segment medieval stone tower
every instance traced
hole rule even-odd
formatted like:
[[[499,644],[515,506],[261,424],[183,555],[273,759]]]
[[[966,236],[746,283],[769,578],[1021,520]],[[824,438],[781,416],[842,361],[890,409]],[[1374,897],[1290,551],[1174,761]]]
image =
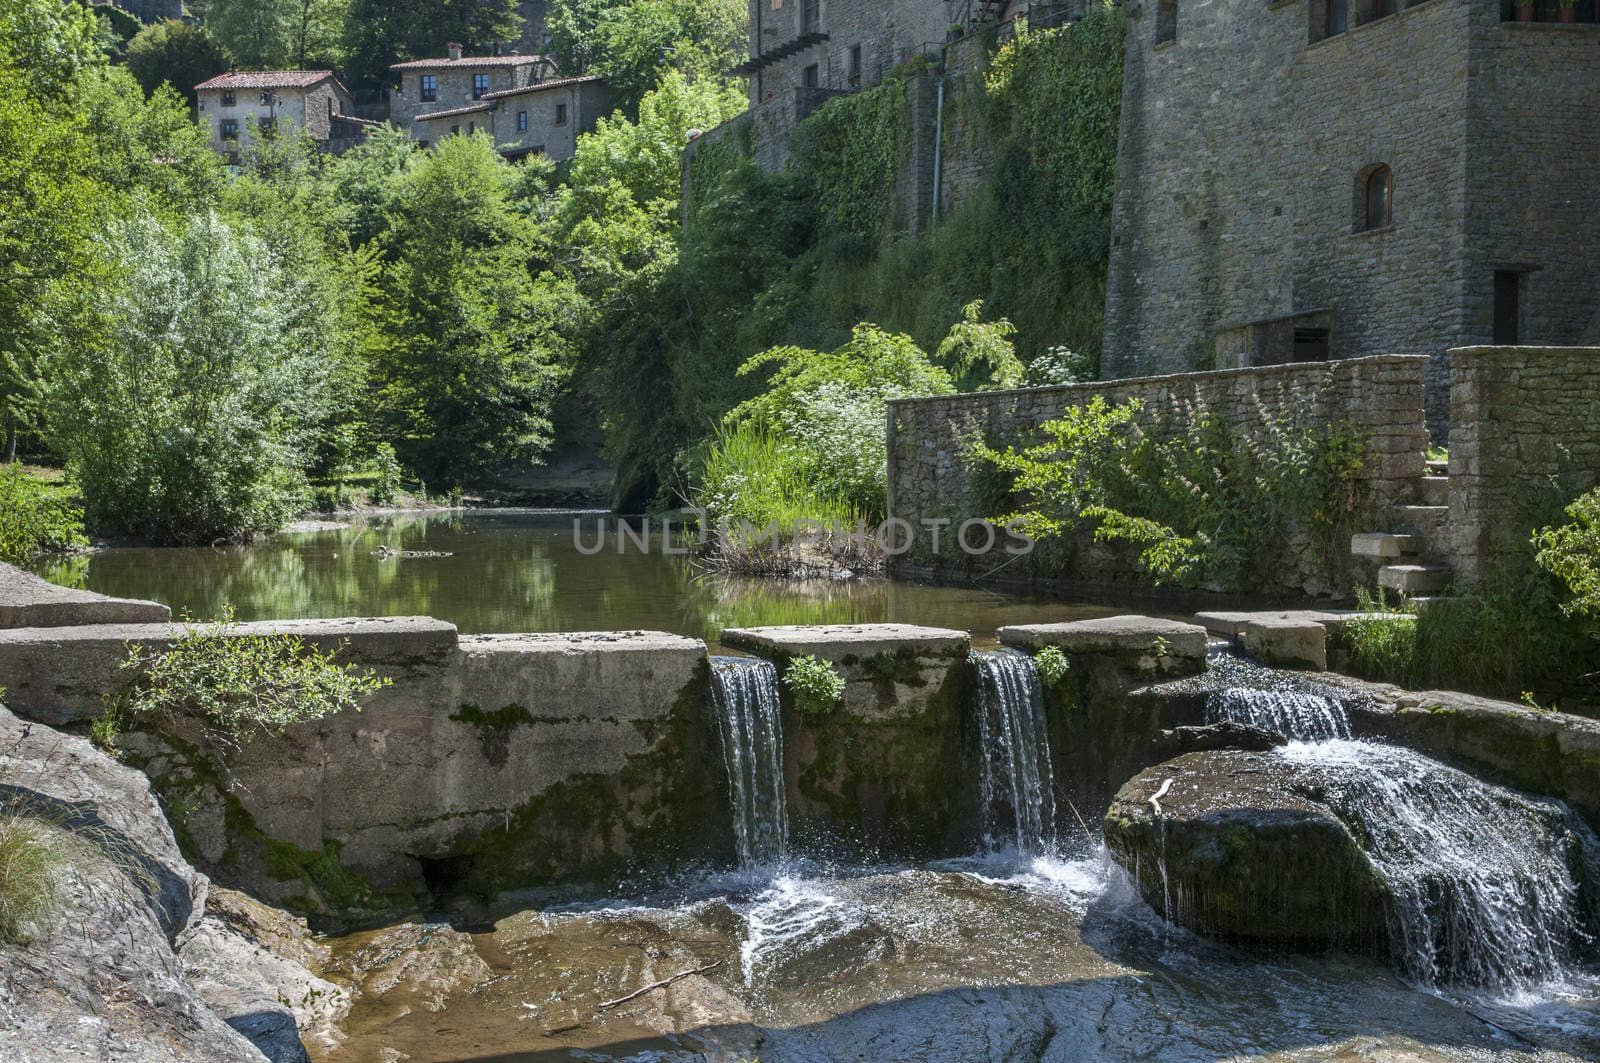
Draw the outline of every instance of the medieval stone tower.
[[[1107,377],[1389,353],[1430,355],[1428,423],[1441,441],[1448,430],[1448,348],[1479,343],[1600,344],[1600,33],[1592,0],[1581,0],[1574,22],[1558,22],[1554,0],[1525,22],[1505,0],[1132,0],[1102,364]]]

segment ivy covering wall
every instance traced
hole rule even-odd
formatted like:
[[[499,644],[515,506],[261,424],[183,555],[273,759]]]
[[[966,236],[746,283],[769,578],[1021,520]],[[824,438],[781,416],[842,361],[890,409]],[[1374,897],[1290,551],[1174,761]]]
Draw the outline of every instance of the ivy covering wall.
[[[612,440],[627,478],[618,495],[667,502],[693,474],[705,441],[724,413],[763,389],[762,378],[736,375],[737,368],[757,352],[782,344],[829,351],[847,343],[856,324],[869,321],[933,351],[976,298],[984,300],[986,316],[1015,322],[1017,352],[1026,363],[1066,346],[1097,361],[1107,265],[1123,61],[1124,14],[1109,5],[1066,27],[1029,33],[999,45],[986,72],[945,76],[947,147],[960,140],[979,145],[989,163],[977,188],[930,228],[913,235],[896,229],[894,194],[911,153],[913,79],[934,75],[920,59],[869,90],[830,100],[798,126],[788,169],[764,175],[753,162],[753,120],[725,131],[698,149],[691,163],[676,262],[662,276],[649,306],[630,308],[634,365],[655,365],[672,392],[651,391],[648,407],[608,413],[609,423],[630,425],[629,438]]]

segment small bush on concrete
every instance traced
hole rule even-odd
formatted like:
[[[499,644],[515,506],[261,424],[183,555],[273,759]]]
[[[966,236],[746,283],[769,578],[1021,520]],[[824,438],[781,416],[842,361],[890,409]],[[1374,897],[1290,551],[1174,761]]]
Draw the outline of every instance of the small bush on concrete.
[[[783,680],[793,694],[797,710],[808,715],[826,714],[836,709],[842,700],[846,685],[843,677],[832,664],[810,656],[793,659],[786,670]]]
[[[328,652],[293,634],[244,634],[238,628],[229,609],[217,624],[189,624],[175,644],[163,649],[131,644],[122,667],[136,677],[109,713],[108,731],[114,732],[125,719],[199,719],[215,739],[239,746],[258,734],[279,735],[293,725],[346,711],[360,711],[364,698],[389,684],[389,680],[336,661],[347,642]]]
[[[1070,672],[1070,664],[1064,652],[1058,646],[1047,646],[1036,654],[1034,660],[1042,683],[1047,687],[1054,687],[1063,681]]]

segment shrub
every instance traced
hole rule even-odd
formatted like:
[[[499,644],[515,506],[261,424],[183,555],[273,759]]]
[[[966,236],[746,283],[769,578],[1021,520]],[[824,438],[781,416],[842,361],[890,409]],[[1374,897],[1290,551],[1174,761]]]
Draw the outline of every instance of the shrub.
[[[803,656],[792,660],[785,671],[784,682],[792,692],[797,710],[806,715],[820,715],[829,713],[836,709],[842,700],[846,686],[844,678],[831,663],[820,660],[813,656]]]
[[[1580,496],[1565,509],[1572,522],[1558,527],[1547,527],[1534,534],[1533,543],[1537,550],[1536,560],[1541,567],[1562,581],[1570,596],[1560,605],[1564,614],[1593,620],[1600,619],[1600,488]]]
[[[45,552],[68,550],[85,546],[88,542],[84,535],[82,510],[61,486],[48,484],[27,475],[18,464],[0,464],[0,563],[23,564]]]
[[[60,878],[63,857],[47,823],[14,809],[0,811],[0,942],[14,945],[27,943],[33,935],[44,930],[56,906],[55,882]]]
[[[371,470],[376,474],[376,479],[368,493],[368,501],[375,505],[384,506],[392,504],[398,499],[401,491],[402,471],[393,446],[387,443],[378,443],[370,463]]]
[[[238,628],[229,609],[215,625],[186,624],[182,635],[167,649],[148,649],[138,644],[130,645],[122,667],[135,678],[110,711],[113,732],[125,718],[170,721],[181,717],[199,719],[211,736],[231,745],[241,745],[257,734],[280,735],[294,724],[318,719],[344,711],[360,711],[363,698],[388,685],[390,681],[335,661],[347,642],[329,653],[292,634],[245,634]]]
[[[1033,658],[1040,678],[1045,687],[1053,687],[1061,683],[1070,672],[1070,664],[1064,652],[1058,646],[1047,646],[1039,651]]]
[[[107,249],[121,275],[94,288],[105,330],[104,344],[66,344],[52,360],[46,422],[84,494],[90,525],[139,535],[158,542],[240,541],[279,528],[302,506],[305,496],[305,475],[318,422],[327,406],[332,356],[308,340],[314,331],[303,324],[323,295],[303,290],[292,264],[247,232],[237,231],[212,215],[202,215],[171,232],[149,215],[113,225]]]

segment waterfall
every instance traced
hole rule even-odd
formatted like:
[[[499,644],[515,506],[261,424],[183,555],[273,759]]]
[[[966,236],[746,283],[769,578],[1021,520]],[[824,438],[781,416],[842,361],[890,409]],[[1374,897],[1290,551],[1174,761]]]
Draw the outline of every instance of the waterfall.
[[[1275,731],[1290,739],[1306,741],[1324,741],[1350,738],[1352,733],[1347,713],[1342,703],[1335,697],[1292,689],[1269,689],[1229,687],[1211,693],[1207,702],[1207,715],[1210,722],[1229,721],[1252,724]]]
[[[783,749],[777,669],[771,662],[752,658],[712,658],[712,698],[719,725],[727,774],[734,832],[741,868],[778,865],[784,855],[787,831],[782,755]]]
[[[1580,883],[1573,869],[1582,867],[1590,832],[1558,802],[1532,798],[1490,785],[1410,751],[1382,744],[1337,740],[1313,744],[1293,742],[1280,754],[1292,763],[1314,768],[1322,797],[1354,834],[1393,893],[1389,915],[1391,954],[1405,975],[1422,986],[1512,990],[1527,989],[1563,977],[1585,937]]]
[[[972,662],[978,677],[977,717],[979,722],[980,794],[985,845],[992,849],[1009,840],[1022,856],[1040,855],[1052,846],[1055,832],[1054,780],[1039,676],[1032,657],[1011,651],[973,653]]]

